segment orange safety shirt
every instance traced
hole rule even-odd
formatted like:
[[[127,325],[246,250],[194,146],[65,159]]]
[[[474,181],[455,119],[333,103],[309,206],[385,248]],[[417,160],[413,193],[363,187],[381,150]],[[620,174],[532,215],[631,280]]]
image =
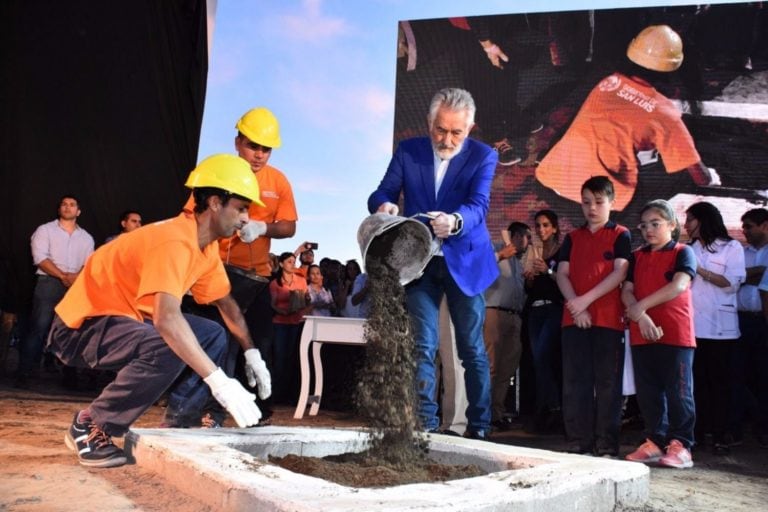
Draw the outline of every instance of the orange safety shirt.
[[[268,224],[280,221],[298,221],[298,216],[291,186],[285,175],[277,169],[266,164],[259,172],[255,173],[260,189],[260,197],[265,206],[260,206],[254,203],[250,204],[249,213],[250,219],[264,222]],[[243,243],[236,235],[231,238],[219,240],[220,255],[223,262],[248,270],[254,271],[258,275],[265,277],[270,277],[271,271],[269,256],[271,241],[270,237],[262,236],[249,244]],[[194,200],[191,194],[184,208],[186,212],[194,210]]]
[[[656,150],[660,153],[668,173],[679,172],[701,160],[690,134],[681,119],[681,113],[671,101],[642,80],[616,73],[604,79],[592,90],[566,133],[542,160],[536,171],[538,181],[562,196],[580,203],[582,184],[592,176],[607,176],[612,180],[615,190],[614,210],[622,211],[632,199],[638,182],[638,164],[636,155],[638,151]]]
[[[193,214],[184,212],[177,217],[151,224],[122,235],[94,252],[75,281],[55,310],[69,328],[78,328],[86,318],[98,316],[126,316],[140,321],[153,316],[154,294],[162,292],[180,299],[190,290],[197,303],[205,304],[226,296],[230,290],[230,284],[219,256],[218,243],[213,242],[200,250],[197,232],[197,223]]]

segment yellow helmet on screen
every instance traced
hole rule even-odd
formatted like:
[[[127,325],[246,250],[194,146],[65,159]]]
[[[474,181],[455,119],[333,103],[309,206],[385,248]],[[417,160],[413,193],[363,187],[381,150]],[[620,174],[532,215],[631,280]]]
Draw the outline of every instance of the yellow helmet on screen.
[[[647,69],[660,72],[671,72],[677,70],[683,62],[683,44],[679,35],[667,25],[654,25],[644,28],[630,43],[627,50],[627,57],[636,64]]]
[[[227,154],[216,154],[201,161],[188,177],[185,186],[191,189],[205,187],[211,187],[221,189],[227,192],[246,198],[259,205],[264,206],[260,198],[260,188],[255,176],[247,162],[238,156]]]

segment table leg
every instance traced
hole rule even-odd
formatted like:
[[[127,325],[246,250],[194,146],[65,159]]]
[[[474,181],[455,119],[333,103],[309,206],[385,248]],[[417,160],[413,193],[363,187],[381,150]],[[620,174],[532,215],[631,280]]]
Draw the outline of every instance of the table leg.
[[[299,354],[300,360],[301,382],[299,399],[297,405],[294,415],[294,419],[301,419],[305,413],[309,392],[310,371],[308,358],[309,347],[312,341],[314,330],[314,321],[310,320],[306,320],[302,333],[300,341]]]
[[[323,372],[321,356],[320,352],[323,345],[323,343],[319,341],[315,341],[312,348],[315,373],[315,381],[313,393],[313,402],[310,407],[309,415],[314,416],[318,414],[319,409],[322,396],[323,386]]]

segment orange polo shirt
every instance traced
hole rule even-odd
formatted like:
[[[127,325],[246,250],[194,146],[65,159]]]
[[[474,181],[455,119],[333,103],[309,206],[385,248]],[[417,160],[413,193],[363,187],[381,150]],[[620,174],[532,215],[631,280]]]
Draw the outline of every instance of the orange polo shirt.
[[[536,170],[536,178],[541,183],[567,199],[581,203],[581,185],[592,176],[608,176],[613,183],[615,190],[614,210],[622,211],[632,199],[638,182],[637,152],[655,149],[660,153],[668,173],[679,172],[701,160],[690,134],[681,119],[681,113],[672,102],[644,81],[616,73],[604,79],[592,90],[566,133],[544,158]]]
[[[153,314],[154,294],[162,292],[181,299],[189,290],[197,302],[205,304],[226,296],[230,290],[230,285],[219,256],[218,243],[213,242],[200,250],[198,243],[197,223],[193,214],[184,212],[177,217],[151,224],[122,235],[94,252],[73,284],[55,310],[69,328],[79,328],[85,318],[97,316],[125,316],[141,321]]]

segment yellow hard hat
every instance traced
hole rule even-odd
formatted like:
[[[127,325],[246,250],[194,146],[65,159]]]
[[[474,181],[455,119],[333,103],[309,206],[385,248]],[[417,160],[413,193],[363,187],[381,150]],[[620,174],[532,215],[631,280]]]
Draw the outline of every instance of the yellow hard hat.
[[[669,72],[677,70],[683,62],[683,44],[679,35],[667,25],[653,25],[642,30],[630,43],[627,50],[627,57],[636,64],[647,69],[662,72]]]
[[[191,189],[205,187],[218,188],[230,193],[244,197],[261,206],[265,205],[260,199],[260,188],[255,176],[247,162],[240,157],[228,154],[216,154],[201,161],[188,177],[185,186]]]
[[[257,107],[246,112],[236,124],[236,128],[251,141],[270,148],[277,148],[281,146],[281,141],[278,121],[271,111],[264,107]]]

